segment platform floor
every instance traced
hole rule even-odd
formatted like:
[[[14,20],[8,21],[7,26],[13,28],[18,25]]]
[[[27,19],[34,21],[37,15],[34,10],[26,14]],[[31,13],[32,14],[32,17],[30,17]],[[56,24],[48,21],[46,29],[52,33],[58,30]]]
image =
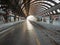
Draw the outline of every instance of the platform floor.
[[[46,23],[39,22],[37,23],[37,22],[24,21],[21,25],[20,28],[16,29],[16,31],[13,33],[13,35],[7,35],[9,37],[5,41],[3,41],[2,45],[60,45],[60,32],[56,31],[56,30],[54,30],[55,28],[54,25],[51,25],[51,24],[46,24]],[[55,34],[55,32],[58,34]],[[53,26],[52,28],[50,27]],[[57,29],[58,29],[58,26]],[[53,31],[51,32],[51,31]],[[56,38],[58,38],[56,39]],[[59,28],[60,29],[60,28]],[[60,30],[59,31],[60,31]],[[59,39],[59,40],[58,39]]]

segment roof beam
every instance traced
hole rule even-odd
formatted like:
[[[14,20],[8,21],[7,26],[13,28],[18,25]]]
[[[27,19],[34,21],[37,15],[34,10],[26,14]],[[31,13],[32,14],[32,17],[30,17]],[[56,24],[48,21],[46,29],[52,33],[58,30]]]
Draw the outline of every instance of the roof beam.
[[[51,12],[54,10],[56,10],[60,8],[60,4],[57,5],[49,9],[42,12],[40,13],[42,14],[46,13]]]

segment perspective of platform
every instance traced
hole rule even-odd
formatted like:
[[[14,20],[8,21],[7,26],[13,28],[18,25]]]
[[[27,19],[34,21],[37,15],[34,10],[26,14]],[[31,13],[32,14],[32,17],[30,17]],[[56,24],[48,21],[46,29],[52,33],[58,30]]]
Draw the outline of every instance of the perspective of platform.
[[[0,45],[60,45],[60,0],[0,0]]]

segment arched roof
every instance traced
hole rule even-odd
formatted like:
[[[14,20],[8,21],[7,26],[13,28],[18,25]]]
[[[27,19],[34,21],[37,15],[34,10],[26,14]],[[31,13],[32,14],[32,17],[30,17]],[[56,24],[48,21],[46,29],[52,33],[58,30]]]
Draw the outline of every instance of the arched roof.
[[[57,0],[53,1],[55,0],[48,0],[46,1],[36,1],[30,2],[30,5],[34,5],[37,4],[38,6],[38,3],[41,3],[41,8],[39,9],[43,8],[48,9],[47,8],[49,9],[59,4],[60,2],[60,1],[58,2],[55,1]],[[58,9],[60,8],[56,8],[56,9],[49,12],[51,14],[55,13],[56,12],[56,13],[60,12],[60,10]],[[57,10],[58,10],[59,10],[58,12]],[[44,10],[45,9],[43,9],[43,10]],[[41,11],[42,11],[42,10],[41,9]],[[54,11],[55,11],[55,12],[54,13]],[[45,11],[45,13],[46,13],[46,12]]]

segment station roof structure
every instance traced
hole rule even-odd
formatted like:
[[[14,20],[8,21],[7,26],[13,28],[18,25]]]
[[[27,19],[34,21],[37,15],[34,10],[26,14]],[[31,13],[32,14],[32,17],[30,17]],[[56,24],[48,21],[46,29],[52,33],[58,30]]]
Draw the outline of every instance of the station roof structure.
[[[58,0],[7,0],[9,1],[5,0],[1,0],[0,3],[0,9],[4,10],[2,11],[7,11],[5,10],[10,9],[13,13],[17,15],[27,17],[25,16],[32,15],[59,15],[60,13],[60,1]]]

